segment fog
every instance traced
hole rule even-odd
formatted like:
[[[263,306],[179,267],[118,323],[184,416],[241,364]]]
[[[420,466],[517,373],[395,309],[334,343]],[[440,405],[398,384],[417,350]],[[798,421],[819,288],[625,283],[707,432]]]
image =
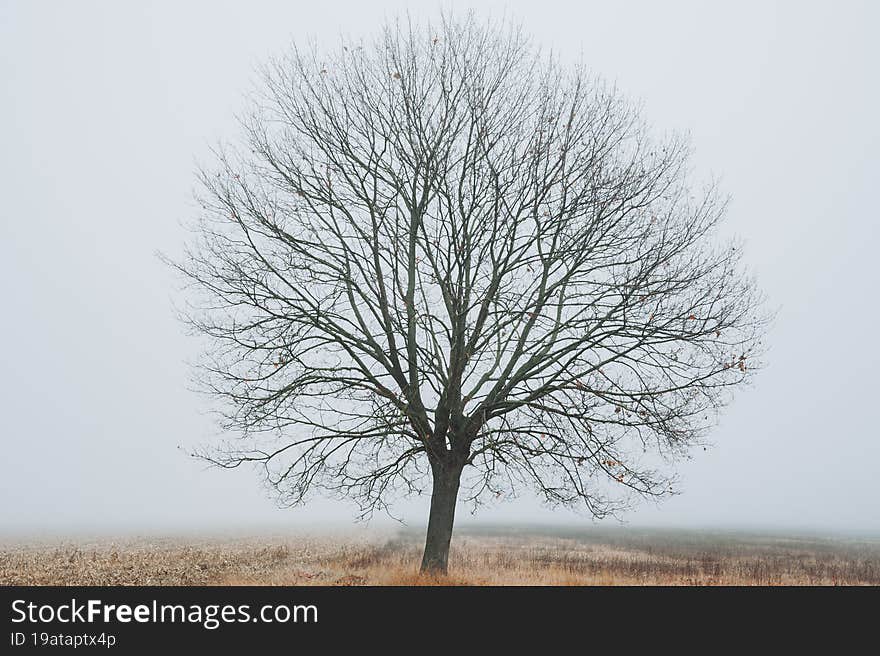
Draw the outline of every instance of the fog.
[[[188,390],[188,364],[199,352],[199,340],[187,336],[171,310],[176,282],[155,251],[179,252],[185,233],[179,224],[193,214],[194,169],[218,140],[237,137],[236,113],[242,111],[258,65],[296,40],[334,41],[340,33],[368,35],[405,3],[327,2],[7,2],[0,3],[0,313],[0,441],[0,529],[5,533],[246,529],[250,527],[312,528],[353,523],[353,506],[321,499],[299,509],[277,509],[252,470],[218,471],[185,455],[218,435],[204,399]],[[877,3],[544,2],[473,3],[481,16],[504,13],[522,21],[538,42],[572,61],[580,55],[592,69],[644,104],[646,115],[658,131],[673,129],[691,133],[697,179],[717,175],[732,201],[724,230],[745,240],[748,264],[779,313],[768,339],[767,367],[724,413],[710,447],[679,467],[682,494],[658,504],[644,502],[624,517],[632,525],[880,531],[880,442],[874,416],[877,391],[877,276],[880,87]],[[526,492],[518,500],[484,508],[472,518],[462,507],[459,518],[492,522],[591,522],[587,516],[546,509]],[[428,499],[402,500],[397,513],[410,522],[425,522]],[[445,3],[458,12],[472,5]]]

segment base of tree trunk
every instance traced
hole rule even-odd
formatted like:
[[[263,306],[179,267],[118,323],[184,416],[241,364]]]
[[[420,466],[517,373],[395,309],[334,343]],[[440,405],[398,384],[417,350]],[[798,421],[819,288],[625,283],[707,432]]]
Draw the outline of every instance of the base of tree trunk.
[[[459,487],[461,470],[448,471],[437,467],[434,472],[433,487],[428,525],[424,552],[420,570],[422,574],[443,575],[447,574],[449,551],[454,524],[455,508]]]

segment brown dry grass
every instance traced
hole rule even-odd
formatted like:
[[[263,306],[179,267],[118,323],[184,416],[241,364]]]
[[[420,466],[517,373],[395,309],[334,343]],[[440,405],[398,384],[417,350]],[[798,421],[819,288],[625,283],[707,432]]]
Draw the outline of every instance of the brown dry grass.
[[[650,531],[592,530],[587,531],[462,529],[456,536],[450,562],[450,577],[419,577],[420,535],[415,532],[336,537],[277,536],[241,539],[141,539],[9,544],[0,547],[0,584],[188,585],[642,585],[880,585],[880,541]]]

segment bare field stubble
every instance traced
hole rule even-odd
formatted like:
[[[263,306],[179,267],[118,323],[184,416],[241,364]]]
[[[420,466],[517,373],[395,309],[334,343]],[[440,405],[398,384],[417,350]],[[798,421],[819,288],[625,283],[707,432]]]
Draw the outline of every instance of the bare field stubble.
[[[609,585],[880,585],[880,540],[661,531],[467,528],[458,531],[453,542],[449,578],[435,579],[418,576],[421,534],[413,530],[362,535],[312,537],[291,535],[241,538],[136,538],[114,541],[105,539],[56,542],[0,543],[0,584],[51,585]]]

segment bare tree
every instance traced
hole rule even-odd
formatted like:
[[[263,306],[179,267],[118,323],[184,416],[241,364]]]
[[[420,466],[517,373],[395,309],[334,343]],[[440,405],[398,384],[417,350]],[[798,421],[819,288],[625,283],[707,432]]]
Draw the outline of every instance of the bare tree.
[[[263,90],[243,124],[248,147],[218,152],[218,164],[200,174],[202,211],[186,255],[177,265],[197,291],[186,316],[212,343],[199,379],[222,399],[224,426],[239,437],[202,455],[225,468],[257,462],[284,503],[299,504],[313,487],[355,498],[365,514],[387,508],[395,493],[418,494],[431,485],[431,503],[422,571],[446,572],[457,498],[477,504],[530,484],[551,504],[580,505],[597,517],[616,512],[639,496],[659,497],[674,492],[668,466],[701,440],[734,387],[745,382],[759,364],[760,337],[767,323],[760,296],[740,268],[738,246],[717,244],[714,233],[726,205],[712,186],[694,192],[688,182],[687,145],[681,137],[651,138],[638,110],[607,85],[542,53],[515,27],[445,19],[436,28],[391,22],[374,42],[343,40],[335,52],[298,48],[266,67]]]

